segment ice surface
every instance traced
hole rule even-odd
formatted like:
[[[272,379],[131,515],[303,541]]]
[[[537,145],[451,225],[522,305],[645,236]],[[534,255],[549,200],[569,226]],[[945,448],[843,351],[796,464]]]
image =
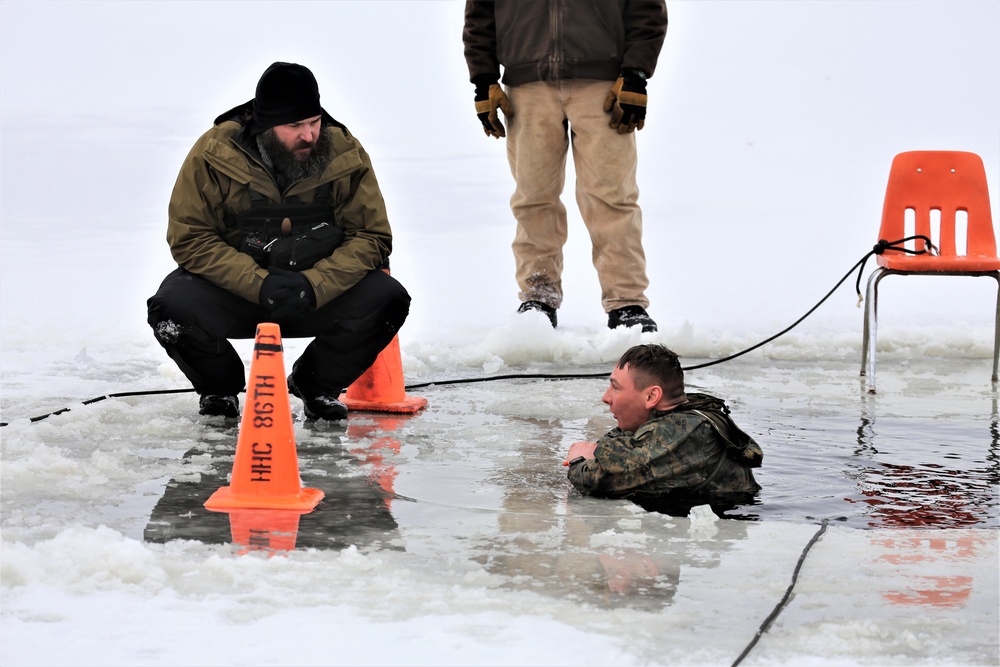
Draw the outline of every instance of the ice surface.
[[[690,384],[728,399],[740,424],[765,446],[760,503],[741,512],[756,521],[647,513],[631,503],[583,498],[569,490],[561,460],[571,441],[596,437],[611,426],[599,380],[505,381],[421,388],[429,409],[410,419],[355,415],[343,426],[296,429],[304,479],[327,490],[329,505],[300,521],[301,549],[269,558],[232,543],[225,517],[198,510],[197,496],[221,482],[235,441],[234,429],[196,416],[196,398],[188,393],[83,401],[114,392],[187,388],[186,381],[155,343],[145,323],[145,301],[172,266],[164,239],[167,198],[184,154],[217,114],[251,97],[259,73],[275,59],[302,62],[317,72],[326,108],[350,127],[371,153],[395,229],[393,271],[415,298],[400,344],[408,383],[502,374],[602,372],[634,342],[664,341],[694,364],[736,353],[788,325],[815,303],[873,244],[890,158],[903,150],[952,147],[984,157],[994,211],[1000,210],[1000,7],[988,2],[857,3],[672,2],[668,41],[650,88],[650,116],[639,138],[639,176],[656,334],[605,330],[586,234],[571,202],[565,300],[555,332],[540,315],[516,317],[509,206],[510,178],[502,142],[486,141],[474,117],[461,50],[461,2],[215,3],[35,3],[5,0],[0,6],[0,414],[9,425],[0,430],[0,660],[1,664],[732,664],[785,592],[796,561],[824,518],[830,525],[805,562],[793,597],[744,664],[998,664],[997,395],[989,381],[995,294],[989,280],[887,280],[882,285],[878,396],[866,396],[859,381],[861,313],[847,284],[794,332],[736,361],[689,373]],[[69,411],[32,424],[27,418],[68,407]],[[289,359],[302,350],[301,341],[285,341]],[[198,535],[174,540],[168,529]]]

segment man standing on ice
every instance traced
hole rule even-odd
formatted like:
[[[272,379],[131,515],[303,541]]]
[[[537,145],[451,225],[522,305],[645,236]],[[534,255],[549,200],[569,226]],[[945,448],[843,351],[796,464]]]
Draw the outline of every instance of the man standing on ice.
[[[619,426],[595,442],[577,442],[570,447],[566,462],[569,480],[576,489],[586,495],[632,499],[636,501],[666,499],[670,496],[687,500],[747,500],[761,488],[755,481],[751,468],[760,466],[763,456],[759,445],[731,420],[725,401],[708,395],[685,392],[683,373],[677,355],[662,345],[636,345],[624,353],[611,373],[610,384],[602,399],[609,407]]]
[[[475,109],[487,136],[506,137],[507,156],[516,187],[510,203],[517,225],[513,247],[521,312],[542,311],[555,328],[562,299],[563,248],[567,239],[567,211],[561,201],[568,149],[572,146],[576,175],[576,200],[593,244],[592,257],[602,290],[601,302],[611,328],[640,326],[643,332],[656,332],[657,326],[648,313],[646,261],[642,244],[642,215],[638,204],[636,131],[644,127],[647,101],[646,82],[653,74],[667,30],[667,12],[664,0],[601,0],[596,2],[487,0],[466,0],[463,38],[464,52],[475,93]],[[497,110],[502,111],[510,128],[505,129]]]
[[[288,378],[289,392],[303,400],[307,419],[345,419],[348,408],[337,397],[368,368],[405,322],[411,300],[405,289],[382,268],[387,267],[392,238],[386,208],[367,153],[346,127],[332,118],[320,105],[319,87],[310,69],[297,64],[277,62],[268,67],[259,80],[254,98],[220,115],[190,151],[180,171],[170,200],[167,239],[178,268],[165,278],[156,294],[148,300],[148,320],[156,338],[198,391],[200,415],[239,417],[238,393],[245,387],[244,363],[228,339],[253,338],[258,322],[278,322],[284,338],[314,337],[296,361]]]

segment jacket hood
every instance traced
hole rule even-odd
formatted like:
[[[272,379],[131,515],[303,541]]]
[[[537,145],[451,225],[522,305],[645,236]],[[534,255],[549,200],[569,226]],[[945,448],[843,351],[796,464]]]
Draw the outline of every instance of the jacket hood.
[[[686,402],[672,409],[676,411],[693,410],[711,410],[721,412],[728,415],[730,411],[724,400],[717,397],[706,394],[698,393],[687,393],[688,402]]]
[[[218,125],[224,122],[230,121],[234,121],[242,125],[246,131],[253,132],[253,99],[252,99],[219,115],[214,121],[214,125]],[[332,117],[326,110],[321,107],[321,111],[323,126],[332,125],[340,128],[346,130],[346,126],[341,123]]]
[[[763,458],[763,453],[758,443],[735,424],[730,415],[730,410],[724,400],[707,394],[689,393],[687,402],[666,413],[655,414],[665,414],[688,411],[697,413],[707,420],[728,445],[727,450],[728,455],[738,462],[751,468],[760,466]]]

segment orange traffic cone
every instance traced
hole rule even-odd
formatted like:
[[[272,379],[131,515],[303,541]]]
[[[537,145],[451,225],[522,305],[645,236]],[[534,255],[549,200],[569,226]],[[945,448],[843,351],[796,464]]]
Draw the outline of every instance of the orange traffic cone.
[[[405,391],[399,344],[398,335],[384,348],[370,368],[353,383],[340,398],[350,410],[413,414],[428,404],[425,398],[407,395]]]
[[[283,352],[279,325],[272,323],[260,323],[257,329],[246,400],[239,432],[230,486],[219,488],[204,504],[211,511],[226,511],[237,508],[282,509],[312,510],[324,496],[321,490],[301,487],[292,422],[290,403],[283,364]]]

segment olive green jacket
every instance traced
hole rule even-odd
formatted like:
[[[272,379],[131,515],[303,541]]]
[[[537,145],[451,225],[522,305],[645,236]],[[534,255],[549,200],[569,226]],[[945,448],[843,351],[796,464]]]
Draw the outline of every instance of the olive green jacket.
[[[586,495],[609,497],[657,496],[674,492],[709,495],[726,494],[752,494],[760,489],[750,469],[760,465],[763,455],[756,442],[736,426],[728,416],[729,409],[722,400],[708,395],[688,393],[689,402],[668,411],[654,411],[647,422],[632,433],[619,428],[613,429],[598,441],[594,458],[573,463],[567,473],[570,481],[577,490]]]
[[[391,251],[391,231],[385,206],[368,154],[348,130],[324,113],[324,129],[331,139],[331,161],[323,173],[291,184],[285,192],[280,192],[274,179],[248,141],[238,114],[225,121],[225,114],[196,142],[183,163],[170,199],[167,238],[173,257],[179,266],[254,303],[258,302],[260,288],[268,271],[257,264],[251,256],[237,250],[241,233],[225,224],[251,206],[250,186],[275,204],[293,196],[305,203],[314,201],[318,187],[332,181],[330,203],[335,223],[343,228],[346,238],[330,255],[302,273],[313,286],[317,307],[321,307],[355,285],[367,273],[384,265]]]

